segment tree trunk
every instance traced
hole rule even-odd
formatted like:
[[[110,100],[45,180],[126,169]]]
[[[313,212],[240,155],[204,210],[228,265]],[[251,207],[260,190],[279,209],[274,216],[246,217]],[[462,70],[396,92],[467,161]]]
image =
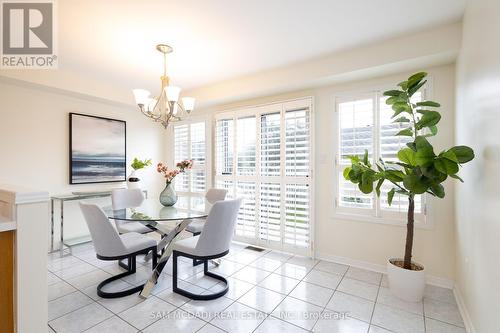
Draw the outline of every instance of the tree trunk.
[[[404,262],[404,269],[411,269],[411,265],[412,251],[413,244],[414,222],[414,199],[413,195],[409,195],[409,203],[407,221],[407,232],[405,249]]]

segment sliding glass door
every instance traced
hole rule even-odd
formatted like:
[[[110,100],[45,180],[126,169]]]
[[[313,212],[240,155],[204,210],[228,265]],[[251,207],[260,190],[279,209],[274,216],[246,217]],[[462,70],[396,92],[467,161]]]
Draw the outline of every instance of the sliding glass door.
[[[310,254],[312,247],[312,174],[312,99],[306,98],[288,102],[238,110],[217,115],[215,127],[215,187],[228,189],[230,196],[244,197],[244,203],[239,213],[235,234],[236,239],[259,245],[267,246],[303,254]]]

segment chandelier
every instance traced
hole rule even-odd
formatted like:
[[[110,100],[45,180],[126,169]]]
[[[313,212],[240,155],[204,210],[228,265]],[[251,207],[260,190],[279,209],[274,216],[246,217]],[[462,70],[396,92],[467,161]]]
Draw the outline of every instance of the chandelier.
[[[143,114],[156,122],[160,122],[164,127],[166,129],[171,122],[178,121],[189,115],[194,108],[195,99],[191,97],[182,97],[182,103],[179,103],[180,88],[175,86],[170,86],[166,67],[167,55],[173,51],[172,47],[164,44],[159,44],[155,48],[164,55],[164,72],[161,78],[161,89],[159,95],[152,98],[150,92],[144,89],[134,89],[133,92],[136,103]]]

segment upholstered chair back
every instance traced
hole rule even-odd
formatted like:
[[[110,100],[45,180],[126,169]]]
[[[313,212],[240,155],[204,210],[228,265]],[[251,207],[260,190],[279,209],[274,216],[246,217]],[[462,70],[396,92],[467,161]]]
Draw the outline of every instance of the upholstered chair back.
[[[206,193],[205,197],[209,203],[213,204],[218,201],[222,201],[225,200],[227,194],[227,190],[223,189],[219,189],[211,188]]]
[[[140,206],[144,200],[144,194],[141,189],[125,189],[122,188],[118,189],[113,189],[111,199],[112,197],[112,205],[114,210],[124,209],[125,208],[132,208]]]
[[[117,231],[107,217],[100,207],[94,204],[80,202],[80,207],[85,219],[90,232],[95,250],[98,255],[106,257],[112,257],[122,255],[126,250],[124,245]]]
[[[239,209],[243,199],[240,198],[232,200],[218,201],[212,207],[205,223],[205,225],[197,243],[196,248],[197,253],[204,256],[210,256],[219,254],[229,250],[230,245],[233,235]]]

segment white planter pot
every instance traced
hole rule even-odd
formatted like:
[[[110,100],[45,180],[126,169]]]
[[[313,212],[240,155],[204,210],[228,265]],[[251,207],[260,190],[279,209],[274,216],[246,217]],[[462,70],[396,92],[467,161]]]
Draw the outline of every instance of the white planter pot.
[[[136,172],[134,169],[129,176],[127,178],[127,187],[130,189],[136,189],[140,188],[140,179],[136,176]]]
[[[422,268],[421,270],[410,270],[402,268],[393,264],[392,261],[401,261],[403,259],[393,258],[388,260],[387,265],[387,270],[390,290],[393,295],[405,301],[412,302],[418,302],[422,300],[425,288],[425,271],[424,266],[412,261],[413,264]]]

